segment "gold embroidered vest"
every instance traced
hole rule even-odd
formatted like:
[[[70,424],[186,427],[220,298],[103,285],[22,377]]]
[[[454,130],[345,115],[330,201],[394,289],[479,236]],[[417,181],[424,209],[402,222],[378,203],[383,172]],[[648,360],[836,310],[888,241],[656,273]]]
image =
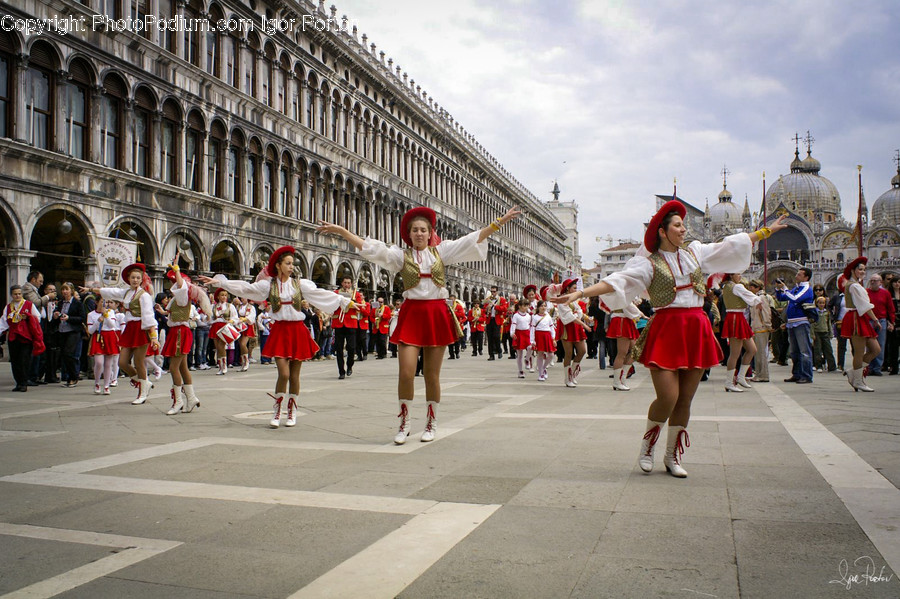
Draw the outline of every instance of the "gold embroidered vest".
[[[278,312],[282,306],[282,302],[279,291],[280,287],[280,283],[277,277],[272,279],[270,289],[268,300],[270,306],[273,313]],[[291,302],[292,307],[297,311],[301,311],[302,292],[298,281],[294,281],[296,287],[296,291],[292,297]]]
[[[722,286],[722,295],[726,310],[730,310],[745,309],[747,306],[746,302],[742,299],[734,294],[734,289],[735,283],[729,281]]]
[[[190,312],[191,306],[189,302],[186,306],[179,306],[174,298],[170,300],[169,309],[170,316],[173,322],[187,322],[190,318]]]
[[[845,306],[848,311],[855,310],[856,308],[851,295],[849,292],[850,288],[850,285],[846,285],[845,288],[846,290],[844,294]]]
[[[677,292],[675,276],[664,257],[656,252],[647,257],[654,269],[648,291],[651,303],[654,308],[665,307],[674,302]],[[691,286],[694,292],[701,296],[706,296],[706,286],[702,271],[699,266],[690,274]],[[691,252],[686,247],[682,249]]]
[[[407,249],[404,253],[404,264],[400,272],[400,274],[405,292],[415,287],[419,284],[421,277],[420,269],[414,258],[412,249]],[[439,287],[445,287],[446,281],[444,266],[443,262],[436,248],[432,246],[427,248],[435,258],[435,262],[432,266],[431,271],[431,278],[434,284]]]
[[[139,318],[143,315],[141,313],[140,298],[143,293],[145,293],[143,289],[139,288],[138,289],[129,303],[128,310],[134,318],[135,317]]]

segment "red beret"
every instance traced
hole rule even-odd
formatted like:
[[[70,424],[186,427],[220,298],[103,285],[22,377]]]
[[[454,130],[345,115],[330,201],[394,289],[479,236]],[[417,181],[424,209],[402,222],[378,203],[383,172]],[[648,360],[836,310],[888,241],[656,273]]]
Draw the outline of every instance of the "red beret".
[[[663,205],[650,221],[644,236],[644,245],[649,252],[656,252],[659,247],[659,238],[658,231],[665,216],[671,212],[675,212],[683,219],[686,214],[686,208],[680,201],[674,200],[670,200]]]

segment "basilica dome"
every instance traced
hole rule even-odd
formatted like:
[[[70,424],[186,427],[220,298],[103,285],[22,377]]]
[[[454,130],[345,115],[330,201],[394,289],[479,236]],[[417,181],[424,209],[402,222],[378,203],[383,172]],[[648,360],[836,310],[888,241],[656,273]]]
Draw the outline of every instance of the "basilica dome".
[[[781,176],[768,187],[766,194],[766,208],[771,213],[781,202],[788,209],[810,220],[816,212],[822,212],[824,222],[829,222],[840,216],[840,195],[835,185],[828,179],[820,175],[821,164],[809,152],[805,159],[799,160],[798,149],[791,164],[791,174]]]
[[[709,217],[711,225],[733,229],[739,229],[742,225],[742,210],[732,202],[732,193],[723,186],[723,190],[718,195],[718,203],[709,208]]]
[[[872,218],[872,224],[877,223],[883,219],[888,223],[894,225],[900,223],[900,168],[891,181],[892,188],[881,195],[874,203],[871,214]]]

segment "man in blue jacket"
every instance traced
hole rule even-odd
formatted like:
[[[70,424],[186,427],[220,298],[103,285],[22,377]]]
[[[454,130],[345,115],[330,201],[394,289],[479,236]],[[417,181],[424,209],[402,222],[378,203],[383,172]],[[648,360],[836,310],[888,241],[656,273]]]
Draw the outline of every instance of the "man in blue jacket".
[[[810,328],[810,322],[802,306],[813,302],[813,292],[809,282],[812,275],[811,269],[803,267],[799,269],[795,276],[796,286],[787,292],[784,281],[779,281],[780,285],[776,289],[776,296],[779,301],[788,301],[786,312],[786,326],[788,333],[790,345],[790,354],[792,362],[792,377],[783,380],[800,384],[807,384],[812,382],[813,370]]]

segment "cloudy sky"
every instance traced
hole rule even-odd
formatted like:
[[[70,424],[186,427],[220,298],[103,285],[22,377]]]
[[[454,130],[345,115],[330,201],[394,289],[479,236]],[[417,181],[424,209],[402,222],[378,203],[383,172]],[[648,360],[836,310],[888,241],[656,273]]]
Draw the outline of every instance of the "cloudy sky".
[[[893,159],[900,144],[900,6],[895,0],[845,2],[837,0],[767,1],[486,0],[425,1],[421,0],[335,0],[339,16],[344,14],[442,106],[526,187],[545,202],[556,179],[564,199],[578,202],[580,245],[584,266],[591,267],[606,244],[595,237],[639,238],[654,207],[654,194],[669,194],[677,176],[679,196],[699,207],[718,201],[724,164],[729,169],[728,187],[742,206],[746,194],[754,211],[760,209],[763,171],[769,185],[787,172],[794,153],[794,133],[815,137],[812,152],[841,193],[844,217],[855,220],[858,163],[863,165],[863,187],[869,207],[888,188],[896,168]]]

